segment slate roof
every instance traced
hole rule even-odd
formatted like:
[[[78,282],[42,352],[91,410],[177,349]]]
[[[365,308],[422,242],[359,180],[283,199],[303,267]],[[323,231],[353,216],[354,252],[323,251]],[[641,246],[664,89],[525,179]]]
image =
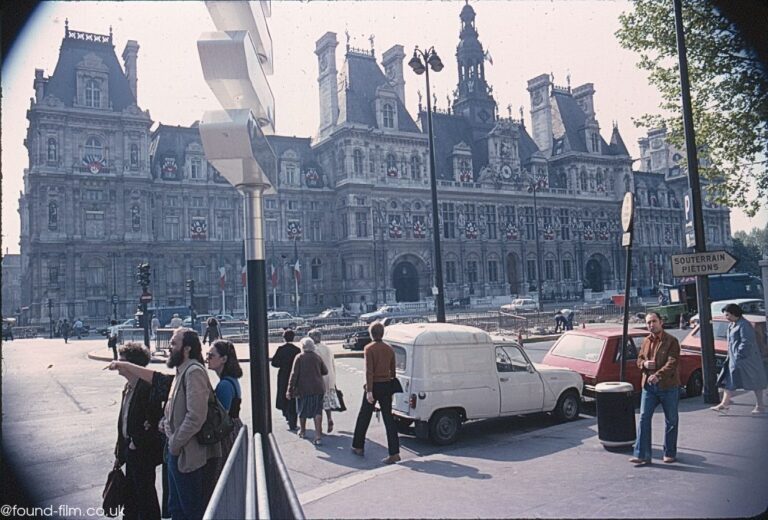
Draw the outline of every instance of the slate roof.
[[[559,113],[565,130],[565,136],[568,146],[567,151],[583,152],[588,153],[585,132],[587,116],[570,93],[559,90],[552,90],[552,96],[556,105],[556,109]],[[606,154],[610,150],[609,146],[601,136],[601,148]]]
[[[197,142],[202,146],[197,123],[190,127],[165,125],[160,123],[156,129],[151,133],[150,156],[151,162],[150,164],[153,177],[157,177],[158,167],[166,157],[175,157],[177,166],[180,168],[186,163],[185,152],[190,143]]]
[[[451,157],[455,145],[463,142],[471,148],[474,178],[478,178],[480,170],[488,163],[488,155],[487,136],[477,140],[473,138],[473,129],[468,120],[460,115],[433,112],[432,116],[434,130],[436,175],[438,179],[453,180],[453,166]],[[538,152],[538,147],[523,126],[520,130],[520,136],[518,148],[521,164],[527,164],[534,153]],[[427,112],[420,112],[419,119],[426,134],[427,131]]]
[[[374,57],[351,51],[347,53],[344,67],[347,80],[347,88],[340,102],[346,102],[346,116],[346,122],[356,123],[376,128],[378,127],[375,108],[376,92],[378,87],[388,84],[388,80],[376,62]],[[397,98],[397,105],[399,130],[407,132],[419,132],[419,129],[399,98]],[[341,125],[345,121],[338,121]]]
[[[627,149],[619,132],[618,126],[614,126],[609,147],[609,155],[629,155],[628,149]]]
[[[121,111],[128,106],[136,104],[136,100],[131,90],[117,57],[112,43],[105,43],[64,38],[61,43],[59,58],[54,72],[47,83],[45,92],[54,96],[63,102],[65,106],[72,107],[76,94],[76,79],[75,70],[78,63],[82,62],[86,54],[92,53],[100,58],[109,71],[109,78],[108,83],[110,99],[113,111]]]

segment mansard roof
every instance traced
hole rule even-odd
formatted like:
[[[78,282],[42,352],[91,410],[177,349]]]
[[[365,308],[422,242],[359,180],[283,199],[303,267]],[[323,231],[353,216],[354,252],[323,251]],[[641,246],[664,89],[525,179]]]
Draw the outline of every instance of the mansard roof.
[[[362,124],[376,129],[378,125],[375,106],[377,87],[389,87],[389,82],[372,55],[365,54],[357,51],[348,51],[346,57],[343,77],[346,77],[346,90],[339,102],[346,102],[346,121],[339,121],[339,125],[345,122]],[[407,132],[419,132],[418,127],[400,99],[396,98],[399,126],[399,130]]]
[[[115,53],[114,47],[111,36],[93,35],[68,30],[60,48],[59,58],[54,73],[50,78],[45,89],[46,95],[51,94],[63,102],[66,107],[73,107],[73,101],[76,97],[76,68],[79,63],[83,62],[86,55],[93,54],[97,56],[107,68],[109,77],[108,83],[111,106],[114,111],[121,111],[127,107],[136,104],[136,99]],[[80,39],[77,35],[88,35],[90,39]]]
[[[552,90],[553,106],[553,111],[559,113],[559,118],[562,123],[567,146],[563,150],[588,153],[585,131],[587,120],[587,116],[575,100],[570,92],[556,88]],[[600,135],[601,143],[601,149],[605,154],[609,154],[610,147]],[[553,119],[557,119],[555,114],[553,114]]]
[[[629,152],[619,132],[617,124],[613,128],[609,149],[609,154],[614,155],[629,155]]]
[[[151,133],[150,156],[151,161],[150,165],[153,176],[157,170],[156,166],[161,163],[167,157],[172,157],[176,159],[178,165],[183,165],[186,161],[186,150],[191,143],[197,143],[202,145],[197,122],[188,127],[182,126],[173,126],[160,123],[156,129]]]

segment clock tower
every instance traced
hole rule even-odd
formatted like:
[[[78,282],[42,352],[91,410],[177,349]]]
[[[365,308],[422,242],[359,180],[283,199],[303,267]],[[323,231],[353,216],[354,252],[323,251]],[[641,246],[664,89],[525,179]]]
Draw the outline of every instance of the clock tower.
[[[467,3],[463,8],[460,14],[461,24],[460,41],[457,47],[456,55],[458,68],[458,79],[457,94],[453,104],[454,114],[465,116],[473,126],[485,127],[493,125],[496,119],[496,104],[485,76],[484,64],[486,57],[475,26],[475,10]]]

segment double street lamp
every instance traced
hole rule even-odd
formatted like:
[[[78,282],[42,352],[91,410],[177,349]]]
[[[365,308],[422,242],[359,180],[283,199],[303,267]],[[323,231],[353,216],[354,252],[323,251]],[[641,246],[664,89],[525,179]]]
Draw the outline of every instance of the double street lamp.
[[[445,323],[445,301],[440,242],[438,206],[435,163],[434,135],[433,131],[431,99],[429,72],[430,67],[434,72],[439,72],[445,67],[433,47],[424,52],[416,46],[412,59],[407,63],[417,75],[426,74],[427,112],[430,161],[430,173],[433,229],[435,278],[436,295],[436,312],[437,322]]]

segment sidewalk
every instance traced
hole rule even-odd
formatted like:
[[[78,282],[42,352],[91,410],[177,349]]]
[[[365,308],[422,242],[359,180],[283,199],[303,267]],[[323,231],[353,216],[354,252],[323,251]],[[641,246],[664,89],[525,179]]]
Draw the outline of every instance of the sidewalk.
[[[374,517],[405,518],[694,518],[751,517],[765,512],[767,506],[768,468],[768,416],[751,416],[754,394],[738,394],[728,416],[712,412],[701,398],[681,400],[678,464],[661,463],[664,417],[659,406],[653,421],[654,460],[651,466],[635,467],[628,462],[631,452],[609,452],[599,443],[595,417],[584,416],[576,421],[510,437],[495,436],[483,447],[461,448],[462,441],[438,454],[410,459],[394,466],[384,466],[368,472],[349,476],[304,493],[299,497],[308,518],[370,518]]]

